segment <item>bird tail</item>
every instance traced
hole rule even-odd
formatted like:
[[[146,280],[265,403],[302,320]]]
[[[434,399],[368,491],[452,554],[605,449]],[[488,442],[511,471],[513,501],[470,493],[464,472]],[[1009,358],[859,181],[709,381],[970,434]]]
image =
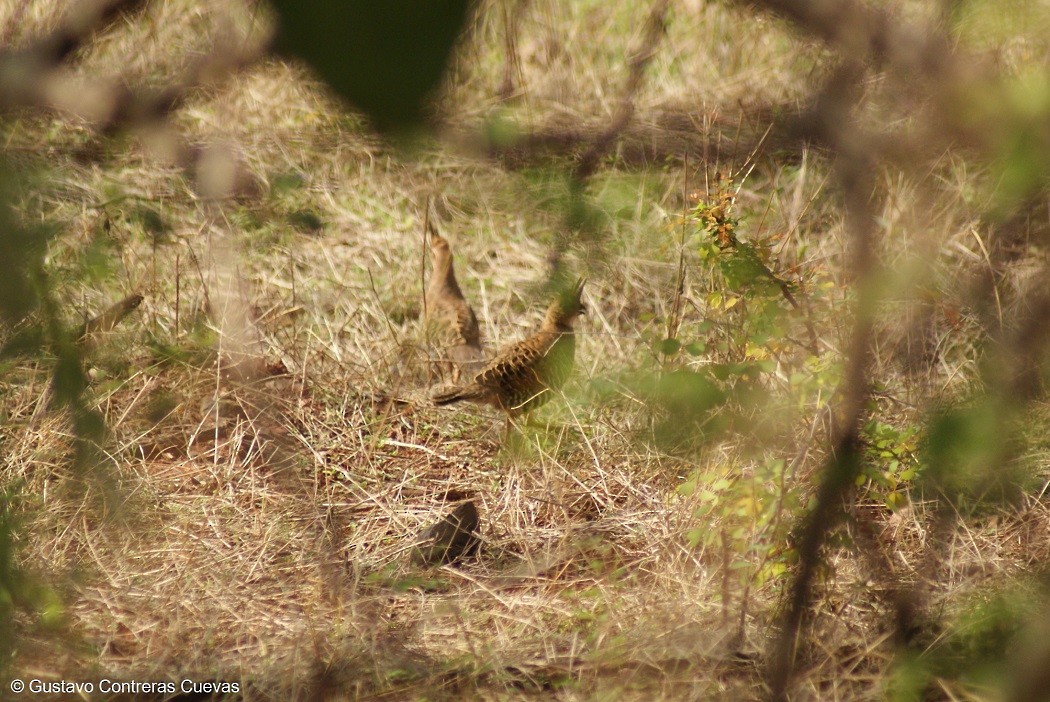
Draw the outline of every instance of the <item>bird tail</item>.
[[[442,406],[456,403],[462,401],[478,400],[484,397],[486,393],[484,388],[476,384],[472,384],[464,386],[446,386],[440,387],[431,393],[431,400],[435,406]]]

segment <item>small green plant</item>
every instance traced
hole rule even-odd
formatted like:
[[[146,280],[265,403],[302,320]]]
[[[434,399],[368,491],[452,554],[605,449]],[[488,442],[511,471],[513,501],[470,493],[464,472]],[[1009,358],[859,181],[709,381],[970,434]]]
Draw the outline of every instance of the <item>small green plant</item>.
[[[0,629],[4,634],[0,647],[3,657],[0,670],[7,665],[17,640],[18,613],[30,613],[35,615],[39,627],[54,627],[60,625],[65,618],[65,609],[56,591],[36,579],[19,563],[25,532],[20,515],[26,500],[21,491],[21,485],[11,484],[0,493]]]
[[[678,488],[679,494],[695,498],[699,504],[693,516],[708,523],[686,531],[686,538],[693,547],[701,546],[723,552],[726,562],[722,564],[731,571],[740,586],[760,585],[785,573],[792,553],[785,546],[792,521],[789,517],[799,509],[800,491],[788,488],[794,466],[783,459],[770,458],[752,464],[745,469],[734,467],[733,476],[697,472]]]
[[[800,426],[795,418],[808,417],[827,402],[842,376],[839,358],[822,355],[808,316],[815,307],[826,314],[832,305],[828,284],[814,278],[789,281],[774,258],[774,234],[743,235],[743,218],[736,213],[733,181],[716,177],[713,193],[700,199],[681,221],[683,249],[695,252],[695,268],[680,267],[679,296],[689,274],[694,299],[702,299],[702,319],[694,320],[675,304],[677,317],[668,321],[667,336],[656,344],[663,365],[652,385],[657,406],[664,408],[671,426],[709,441],[726,436],[749,447],[769,446],[782,441],[793,446]],[[721,556],[727,585],[742,593],[741,609],[746,612],[750,590],[784,575],[793,557],[789,531],[806,499],[809,482],[797,479],[798,458],[765,449],[748,448],[745,459],[723,470],[697,469],[679,488],[679,494],[697,501],[696,525],[684,535],[691,545]]]
[[[916,424],[900,428],[874,417],[864,425],[863,432],[865,462],[857,481],[857,486],[866,486],[868,493],[877,496],[889,509],[897,509],[906,503],[908,489],[922,468],[918,454],[922,428]]]
[[[790,281],[780,273],[772,255],[774,234],[766,234],[745,240],[741,233],[742,220],[735,212],[734,185],[730,179],[716,178],[712,196],[701,199],[679,222],[682,252],[675,295],[664,336],[652,340],[660,367],[636,373],[630,380],[636,391],[656,413],[655,439],[679,451],[732,434],[758,441],[787,429],[782,418],[826,399],[841,373],[837,360],[822,357],[808,316],[812,306],[830,307],[829,298],[803,299],[803,292],[809,287],[828,290],[822,281]],[[687,286],[694,315],[688,314],[685,299]]]

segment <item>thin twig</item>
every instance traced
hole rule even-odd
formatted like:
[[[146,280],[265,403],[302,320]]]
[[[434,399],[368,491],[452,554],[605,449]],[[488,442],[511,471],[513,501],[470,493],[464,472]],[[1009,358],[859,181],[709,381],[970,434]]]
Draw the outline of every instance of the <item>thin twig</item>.
[[[629,122],[635,111],[635,99],[640,88],[645,70],[655,55],[658,43],[665,34],[666,18],[671,0],[658,0],[652,9],[646,22],[640,47],[629,60],[629,72],[625,88],[614,118],[604,132],[599,135],[580,159],[573,175],[576,182],[586,181],[595,171],[599,162]]]

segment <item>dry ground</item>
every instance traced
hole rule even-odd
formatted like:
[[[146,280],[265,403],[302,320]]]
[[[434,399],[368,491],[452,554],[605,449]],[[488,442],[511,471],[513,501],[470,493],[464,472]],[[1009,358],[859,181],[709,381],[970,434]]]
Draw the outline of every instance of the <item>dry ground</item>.
[[[588,237],[567,234],[557,168],[487,159],[460,137],[500,111],[530,130],[603,125],[616,108],[626,60],[649,8],[633,4],[531,2],[524,16],[512,78],[521,95],[506,108],[496,98],[504,73],[501,13],[493,8],[461,49],[448,95],[448,135],[407,154],[376,141],[301,68],[272,59],[195,98],[175,115],[174,134],[231,158],[239,170],[237,197],[208,202],[189,173],[163,165],[145,134],[103,140],[87,125],[59,116],[20,115],[3,126],[9,153],[41,176],[22,209],[59,230],[48,256],[57,291],[71,323],[136,290],[147,297],[137,314],[92,355],[91,401],[107,421],[106,461],[84,482],[70,472],[68,420],[47,410],[47,368],[36,362],[12,363],[1,378],[3,482],[19,488],[24,566],[55,586],[64,608],[51,625],[24,620],[10,672],[24,677],[241,680],[251,699],[369,698],[752,699],[762,696],[762,660],[784,578],[756,573],[774,547],[766,526],[734,518],[731,508],[698,513],[698,499],[677,490],[688,478],[751,475],[769,457],[794,461],[793,489],[804,494],[824,452],[810,428],[828,398],[789,409],[777,444],[755,447],[738,438],[679,453],[645,439],[651,421],[629,394],[607,403],[600,389],[621,371],[652,367],[672,307],[680,250],[675,232],[689,192],[717,170],[746,174],[737,200],[745,221],[781,231],[778,255],[784,266],[827,283],[826,315],[816,321],[829,357],[836,358],[848,324],[843,225],[827,162],[817,153],[768,153],[753,162],[729,148],[765,131],[761,107],[799,101],[827,57],[779,24],[719,3],[677,2],[623,144],[589,186],[603,223]],[[437,410],[418,402],[434,372],[420,326],[423,211],[429,197],[457,253],[460,277],[490,347],[520,338],[540,320],[552,251],[589,280],[574,378],[564,396],[502,446],[501,419],[483,409]],[[1033,449],[1034,492],[1008,511],[995,509],[939,535],[922,501],[894,513],[874,505],[885,555],[909,581],[923,583],[932,612],[953,612],[1000,589],[1019,588],[1050,548],[1050,514],[1041,492],[1049,457]],[[797,686],[797,700],[882,698],[893,667],[890,612],[877,568],[855,548],[833,549],[815,625],[820,635]],[[969,172],[949,157],[925,183],[884,175],[883,259],[898,272],[921,260],[937,262],[926,289],[951,298],[954,282],[984,265]],[[238,3],[169,2],[102,40],[81,60],[81,70],[161,83],[230,26],[243,33],[266,21]],[[975,378],[975,324],[965,315],[933,316],[934,361],[908,376],[899,358],[915,330],[888,322],[878,345],[884,420],[902,426],[917,421],[924,399],[963,391]],[[457,495],[472,495],[481,508],[483,543],[479,556],[458,567],[424,571],[407,564],[411,538]],[[1045,51],[1031,27],[987,51],[1011,70]],[[685,330],[703,322],[705,282],[694,254],[686,251]],[[56,2],[32,1],[7,41],[23,42],[55,21]],[[947,679],[931,688],[956,699],[995,699],[988,689]],[[1029,263],[1022,259],[1003,281],[1006,308]],[[933,574],[923,570],[934,535],[944,557]],[[732,545],[751,542],[764,548],[729,554]],[[0,4],[0,27],[19,9]],[[725,533],[697,544],[689,532]],[[672,150],[692,143],[692,162]]]

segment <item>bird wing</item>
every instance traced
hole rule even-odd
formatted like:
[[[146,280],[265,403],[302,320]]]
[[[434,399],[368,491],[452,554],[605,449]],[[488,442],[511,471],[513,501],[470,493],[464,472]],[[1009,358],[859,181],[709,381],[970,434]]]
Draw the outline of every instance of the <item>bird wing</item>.
[[[541,384],[536,367],[549,350],[556,338],[548,335],[538,335],[513,345],[501,353],[486,366],[479,371],[474,380],[476,384],[497,388],[520,390],[535,388],[533,392],[542,389],[534,386]]]
[[[455,325],[456,331],[464,343],[469,346],[473,346],[480,349],[480,334],[479,325],[475,314],[472,308],[464,299],[460,298],[458,302],[455,306]]]

